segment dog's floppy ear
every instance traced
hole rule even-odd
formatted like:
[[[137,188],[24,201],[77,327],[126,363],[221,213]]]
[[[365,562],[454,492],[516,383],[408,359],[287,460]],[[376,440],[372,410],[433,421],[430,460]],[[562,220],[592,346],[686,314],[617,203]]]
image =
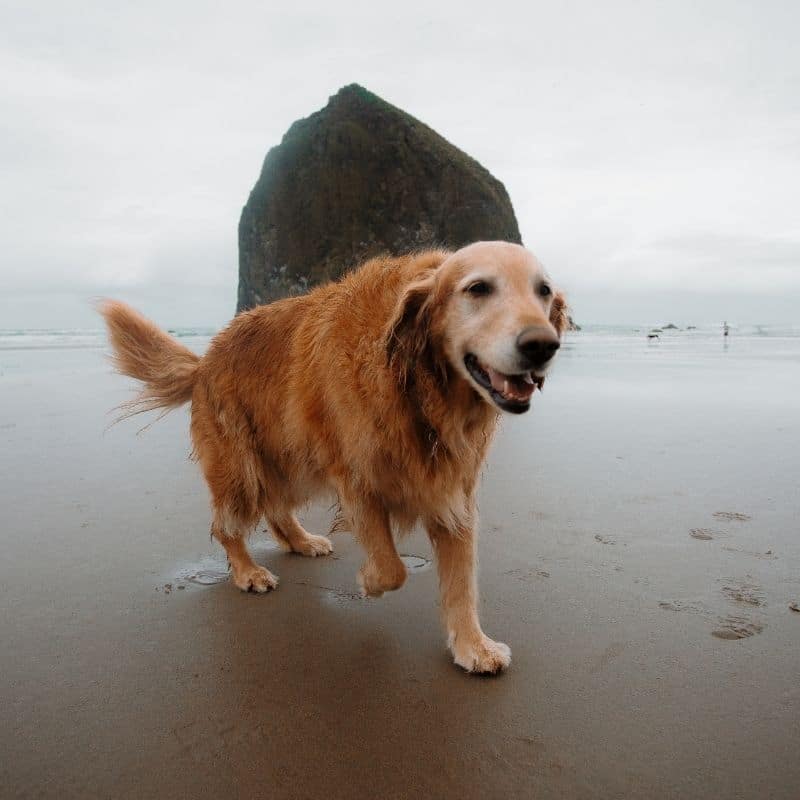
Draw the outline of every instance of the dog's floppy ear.
[[[553,300],[549,317],[551,323],[555,328],[560,338],[570,325],[569,308],[564,294],[560,291],[556,291]]]
[[[429,341],[433,293],[435,273],[432,271],[408,285],[401,295],[388,326],[385,339],[386,344],[387,364],[398,364],[404,382],[409,371],[423,354]]]

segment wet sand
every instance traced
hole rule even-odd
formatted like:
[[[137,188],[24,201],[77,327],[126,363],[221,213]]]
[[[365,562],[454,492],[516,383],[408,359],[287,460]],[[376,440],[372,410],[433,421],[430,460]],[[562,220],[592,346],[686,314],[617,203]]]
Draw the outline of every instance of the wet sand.
[[[0,351],[0,503],[2,507],[0,582],[0,797],[541,798],[796,798],[800,796],[800,615],[789,607],[800,599],[800,413],[800,360],[791,348],[780,360],[732,341],[729,348],[633,344],[574,337],[531,416],[506,419],[484,474],[480,505],[482,619],[487,633],[511,645],[514,660],[507,674],[490,679],[466,676],[449,661],[438,617],[436,578],[425,537],[416,533],[400,544],[412,567],[406,587],[379,600],[360,600],[354,582],[361,556],[349,535],[336,536],[334,558],[312,560],[284,554],[260,533],[255,557],[281,577],[279,591],[263,596],[241,594],[225,581],[221,553],[209,539],[206,488],[188,456],[187,414],[177,411],[137,437],[135,420],[104,431],[108,408],[129,396],[126,381],[111,375],[99,349]],[[304,513],[307,528],[325,532],[331,512],[322,504]]]

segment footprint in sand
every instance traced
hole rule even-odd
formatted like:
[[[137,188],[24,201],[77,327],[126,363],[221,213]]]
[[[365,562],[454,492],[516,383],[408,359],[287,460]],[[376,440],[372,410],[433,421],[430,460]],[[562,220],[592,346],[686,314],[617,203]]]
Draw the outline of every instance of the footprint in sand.
[[[757,607],[764,607],[764,597],[760,586],[752,582],[749,575],[746,579],[736,578],[724,578],[719,581],[722,585],[722,594],[729,600],[736,603]]]
[[[731,615],[726,617],[720,617],[718,627],[712,631],[711,635],[717,638],[725,640],[738,640],[750,637],[756,634],[761,633],[763,629],[763,625],[743,617],[735,616]]]
[[[550,572],[540,569],[529,569],[525,570],[521,569],[514,569],[503,573],[522,581],[528,581],[540,578],[550,578]]]
[[[765,625],[743,616],[734,615],[716,616],[716,626],[711,632],[712,636],[719,639],[734,641],[750,637],[763,631]],[[709,621],[714,620],[715,615],[706,605],[699,601],[687,600],[659,601],[659,607],[665,610],[693,614]]]
[[[689,534],[692,538],[700,540],[712,540],[716,537],[727,535],[722,531],[705,528],[691,528]]]
[[[743,522],[750,521],[751,517],[746,514],[738,512],[718,511],[719,512],[714,512],[712,516],[717,519],[728,521],[739,521]]]
[[[600,543],[607,545],[615,545],[616,541],[608,537],[604,536],[598,534],[594,536],[595,540]]]
[[[768,560],[775,560],[778,558],[771,549],[763,552],[753,551],[727,546],[723,546],[723,550],[730,552],[735,552],[756,558]]]
[[[659,607],[665,610],[695,614],[705,617],[710,617],[710,610],[700,601],[672,600],[659,602]]]
[[[724,578],[720,580],[722,594],[730,601],[736,604],[758,608],[764,606],[764,597],[760,586],[753,582],[752,576],[748,575],[743,578]],[[737,640],[749,637],[762,632],[764,628],[763,624],[743,616],[733,615],[718,618],[718,627],[712,631],[712,636],[725,640]]]

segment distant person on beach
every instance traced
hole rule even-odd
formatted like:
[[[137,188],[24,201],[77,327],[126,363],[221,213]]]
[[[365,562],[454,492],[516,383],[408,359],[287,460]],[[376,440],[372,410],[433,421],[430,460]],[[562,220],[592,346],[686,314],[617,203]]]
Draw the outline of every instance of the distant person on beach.
[[[723,324],[723,335],[724,337],[728,337],[729,333],[729,327],[727,323],[727,321],[726,320]]]

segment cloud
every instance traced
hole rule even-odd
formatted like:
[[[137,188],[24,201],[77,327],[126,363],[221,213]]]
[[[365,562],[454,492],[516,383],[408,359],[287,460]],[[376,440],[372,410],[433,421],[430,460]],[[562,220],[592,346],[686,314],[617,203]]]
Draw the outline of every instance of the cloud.
[[[132,5],[89,2],[3,5],[0,16],[0,131],[0,273],[5,291],[29,299],[1,307],[8,324],[23,325],[37,295],[57,315],[80,307],[86,294],[109,291],[145,297],[157,314],[229,316],[236,302],[238,217],[266,153],[294,120],[316,110],[342,85],[356,80],[419,117],[483,163],[504,181],[514,202],[524,239],[591,314],[618,313],[597,299],[621,284],[635,292],[694,292],[713,305],[713,293],[757,294],[766,312],[797,287],[800,191],[800,58],[794,34],[800,13],[795,3],[679,2],[667,4],[609,3],[406,3],[395,6],[316,2],[280,8],[261,3],[143,2]]]
[[[649,270],[650,284],[653,288],[680,288],[684,291],[730,293],[739,292],[763,296],[800,288],[800,238],[763,237],[741,234],[723,234],[711,231],[681,233],[670,237],[627,247],[611,254],[609,260],[617,275],[628,277],[646,266]]]

